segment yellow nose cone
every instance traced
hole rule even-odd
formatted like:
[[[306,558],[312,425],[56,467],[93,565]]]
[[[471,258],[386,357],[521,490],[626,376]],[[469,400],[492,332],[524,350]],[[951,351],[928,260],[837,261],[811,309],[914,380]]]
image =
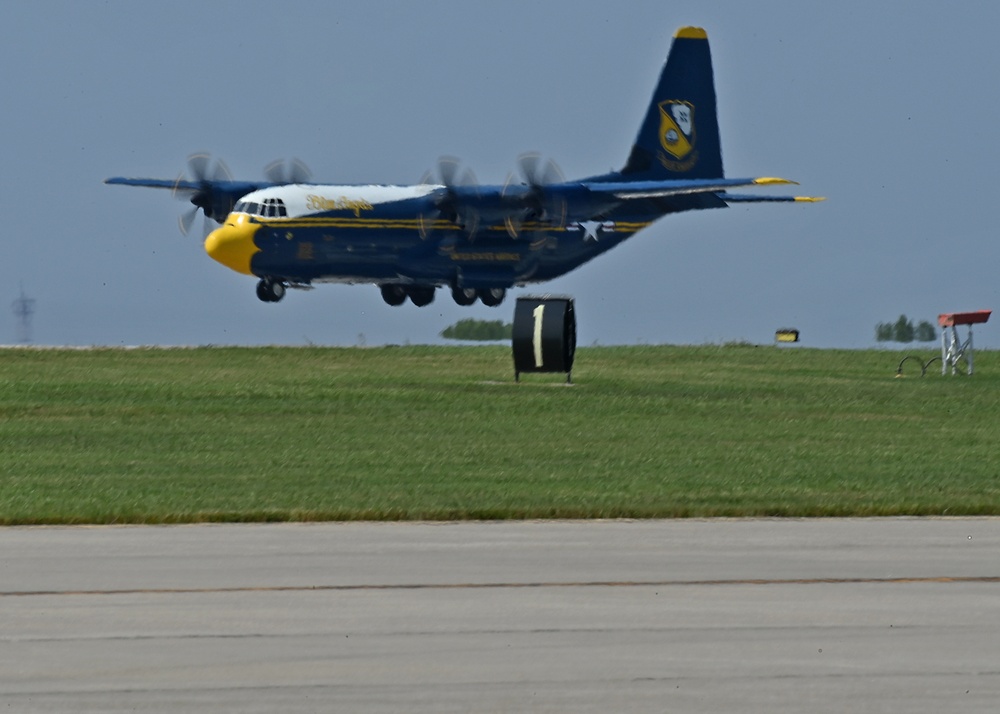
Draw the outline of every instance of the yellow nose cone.
[[[204,244],[206,251],[211,258],[237,272],[249,275],[253,274],[250,267],[252,256],[261,250],[254,243],[254,236],[261,225],[250,221],[248,216],[244,215],[230,216],[226,220],[225,224],[208,235]]]

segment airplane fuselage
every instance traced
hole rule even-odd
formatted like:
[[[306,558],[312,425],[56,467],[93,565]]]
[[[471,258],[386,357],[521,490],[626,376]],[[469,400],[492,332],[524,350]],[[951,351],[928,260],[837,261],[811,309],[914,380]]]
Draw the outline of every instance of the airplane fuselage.
[[[209,256],[236,271],[296,287],[319,282],[366,283],[400,287],[412,299],[419,289],[446,285],[456,290],[476,291],[480,294],[552,279],[566,273],[620,243],[665,213],[689,209],[694,197],[668,199],[645,200],[640,207],[630,203],[627,215],[615,210],[595,219],[589,206],[585,216],[564,215],[557,220],[529,220],[519,224],[514,234],[502,220],[470,226],[438,212],[440,194],[447,190],[444,186],[326,185],[298,184],[265,188],[243,196],[223,224],[204,241]]]

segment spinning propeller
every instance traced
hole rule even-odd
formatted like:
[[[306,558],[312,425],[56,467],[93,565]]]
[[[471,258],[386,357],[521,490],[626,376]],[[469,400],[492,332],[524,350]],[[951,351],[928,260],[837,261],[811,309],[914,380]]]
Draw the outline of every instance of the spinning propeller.
[[[264,172],[266,178],[274,184],[303,184],[312,182],[312,173],[305,163],[296,158],[286,161],[279,159],[272,162],[265,167]]]
[[[179,217],[179,228],[185,236],[189,233],[199,210],[204,211],[205,221],[204,233],[206,237],[211,230],[210,219],[220,224],[232,209],[240,195],[264,185],[251,182],[225,186],[219,185],[233,182],[232,174],[221,159],[215,161],[206,153],[198,153],[190,156],[187,161],[187,171],[178,176],[172,188],[175,197],[188,201],[193,205]],[[313,176],[305,163],[298,159],[286,161],[278,160],[272,162],[265,167],[264,174],[270,184],[282,185],[286,184],[309,183]]]
[[[490,224],[503,222],[510,236],[515,239],[520,236],[525,223],[533,222],[532,233],[565,225],[567,210],[566,200],[557,192],[548,189],[552,186],[564,183],[565,179],[557,164],[552,160],[543,161],[539,154],[528,153],[519,156],[518,165],[522,181],[518,182],[510,174],[502,188],[498,200],[495,193],[481,192],[472,169],[463,170],[457,158],[446,156],[439,159],[436,174],[437,180],[444,188],[431,209],[418,215],[418,229],[422,238],[426,239],[433,230],[436,221],[442,217],[460,226],[469,240],[473,240],[482,222]],[[435,176],[429,170],[420,180],[421,185],[433,184]]]
[[[426,239],[433,229],[436,220],[442,216],[461,226],[470,240],[474,237],[479,227],[480,217],[475,205],[478,195],[478,183],[472,170],[467,168],[459,175],[461,167],[459,159],[445,155],[438,160],[437,177],[445,189],[444,195],[437,201],[434,209],[418,215],[418,229],[422,239]],[[427,171],[421,178],[419,183],[424,185],[431,184],[434,177],[431,171]]]
[[[543,165],[541,155],[536,153],[525,153],[518,157],[518,167],[524,184],[515,184],[513,176],[509,175],[501,193],[502,197],[509,202],[522,204],[522,208],[516,212],[507,214],[504,219],[508,234],[515,239],[519,237],[524,223],[529,219],[546,224],[546,228],[554,226],[561,227],[565,224],[567,205],[565,199],[546,189],[551,185],[564,183],[565,177],[554,160],[548,159]]]
[[[182,233],[187,236],[200,208],[205,213],[205,235],[209,232],[208,218],[220,222],[233,206],[226,207],[220,204],[212,183],[232,180],[232,176],[226,164],[220,159],[212,166],[212,159],[207,153],[192,154],[187,161],[188,171],[192,178],[188,179],[183,172],[178,176],[173,188],[173,193],[176,198],[189,200],[193,207],[179,217],[179,226]]]

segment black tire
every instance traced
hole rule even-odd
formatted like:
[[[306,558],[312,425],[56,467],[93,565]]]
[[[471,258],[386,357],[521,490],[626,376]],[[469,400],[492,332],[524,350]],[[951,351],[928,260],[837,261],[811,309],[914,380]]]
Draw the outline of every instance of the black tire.
[[[475,303],[478,297],[478,294],[476,290],[472,288],[466,288],[452,287],[452,297],[457,304],[461,306],[469,306]]]
[[[407,295],[412,303],[416,306],[421,307],[428,305],[433,301],[435,294],[435,287],[431,286],[412,286],[406,289]]]
[[[263,278],[258,283],[256,289],[257,297],[264,302],[279,302],[284,296],[286,292],[286,288],[282,282],[273,280],[268,278]]]
[[[380,286],[382,298],[388,305],[395,306],[401,305],[406,301],[407,294],[403,286],[396,284],[384,284]]]
[[[504,301],[506,294],[506,290],[502,288],[491,288],[480,292],[479,296],[482,303],[489,307],[494,307],[498,306]]]

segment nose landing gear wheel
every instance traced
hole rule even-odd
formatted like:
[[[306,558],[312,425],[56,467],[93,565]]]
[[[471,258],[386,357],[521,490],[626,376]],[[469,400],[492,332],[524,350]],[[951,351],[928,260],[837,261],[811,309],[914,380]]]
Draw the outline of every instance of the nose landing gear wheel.
[[[286,289],[283,283],[267,278],[263,278],[258,283],[256,289],[257,297],[264,302],[278,302],[285,296]]]

